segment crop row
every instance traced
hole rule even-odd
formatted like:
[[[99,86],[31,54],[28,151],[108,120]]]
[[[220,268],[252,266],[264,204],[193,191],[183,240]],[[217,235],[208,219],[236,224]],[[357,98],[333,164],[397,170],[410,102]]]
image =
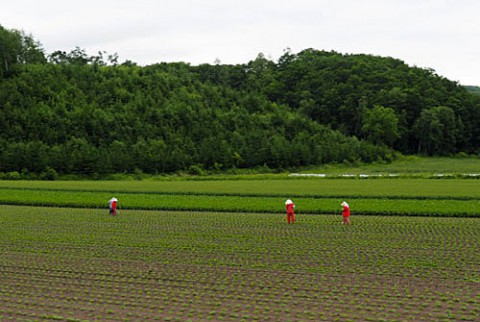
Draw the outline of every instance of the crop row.
[[[60,192],[85,193],[85,192],[96,193],[104,193],[108,192],[112,194],[143,194],[166,195],[204,196],[225,197],[261,197],[284,198],[286,194],[258,193],[236,193],[214,192],[180,192],[160,191],[162,192],[146,191],[139,192],[131,191],[115,191],[96,189],[92,190],[76,189],[32,188],[0,188],[0,190],[12,190],[16,191],[20,190],[33,191]],[[316,195],[314,194],[302,195],[291,193],[293,194],[288,194],[289,198],[298,198],[327,199],[340,198],[340,197],[352,199],[388,199],[411,200],[458,200],[462,201],[479,199],[477,197],[471,196],[412,196],[390,195],[389,196],[373,195],[351,194],[347,196],[343,195]]]
[[[225,212],[248,212],[283,213],[285,198],[258,196],[258,197],[197,195],[150,193],[146,194],[136,193],[121,193],[115,195],[119,200],[120,209],[180,210],[218,211]],[[438,216],[470,216],[474,217],[480,215],[480,200],[444,200],[428,199],[424,200],[406,199],[384,199],[362,198],[360,199],[348,199],[353,214],[360,215],[415,215]],[[9,189],[0,189],[0,203],[5,204],[48,206],[96,208],[107,208],[107,201],[114,195],[109,192],[36,190],[20,189]],[[311,214],[326,214],[339,213],[342,198],[318,198],[300,197],[295,199],[296,213]]]

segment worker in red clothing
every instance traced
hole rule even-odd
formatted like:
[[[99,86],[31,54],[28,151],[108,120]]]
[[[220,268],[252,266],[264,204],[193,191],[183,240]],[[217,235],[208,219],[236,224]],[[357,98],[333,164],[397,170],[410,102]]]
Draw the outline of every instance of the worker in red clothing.
[[[342,219],[342,224],[346,224],[350,225],[350,209],[348,203],[344,201],[344,202],[341,203],[342,208],[343,207],[342,211],[343,221]]]
[[[292,223],[292,225],[295,221],[294,209],[295,207],[294,203],[289,199],[287,200],[286,200],[285,204],[287,216],[287,223]]]
[[[118,202],[117,198],[113,197],[113,198],[109,200],[109,214],[113,216],[116,216],[117,212],[116,213],[117,203]]]

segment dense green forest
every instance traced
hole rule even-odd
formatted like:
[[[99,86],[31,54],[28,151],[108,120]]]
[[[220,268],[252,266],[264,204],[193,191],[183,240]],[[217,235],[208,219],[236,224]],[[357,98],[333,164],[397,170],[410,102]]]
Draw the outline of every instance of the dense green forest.
[[[283,169],[300,166],[344,162],[391,161],[397,154],[451,155],[461,152],[470,154],[479,152],[480,128],[480,98],[458,84],[436,75],[434,71],[408,66],[400,60],[366,55],[351,55],[307,49],[298,53],[287,51],[276,62],[259,55],[248,63],[235,65],[207,64],[196,66],[181,62],[139,66],[132,61],[118,62],[118,56],[99,52],[97,56],[88,56],[83,49],[76,48],[69,52],[58,51],[47,55],[38,41],[23,32],[0,27],[0,172],[67,174],[74,173],[97,174],[130,172],[165,173],[180,171],[200,172],[205,169],[223,170],[260,167]]]
[[[471,93],[473,93],[477,95],[480,95],[480,87],[478,86],[465,86],[466,89]]]

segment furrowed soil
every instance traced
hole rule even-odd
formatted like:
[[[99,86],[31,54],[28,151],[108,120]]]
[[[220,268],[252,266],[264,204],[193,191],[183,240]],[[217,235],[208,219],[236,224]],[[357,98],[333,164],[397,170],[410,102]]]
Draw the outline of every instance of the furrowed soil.
[[[432,218],[352,215],[352,226],[342,226],[340,215],[299,215],[295,224],[287,225],[283,215],[275,214],[121,211],[117,217],[108,216],[108,211],[83,209],[0,206],[0,321],[253,321],[476,321],[480,315],[480,238],[480,218]]]

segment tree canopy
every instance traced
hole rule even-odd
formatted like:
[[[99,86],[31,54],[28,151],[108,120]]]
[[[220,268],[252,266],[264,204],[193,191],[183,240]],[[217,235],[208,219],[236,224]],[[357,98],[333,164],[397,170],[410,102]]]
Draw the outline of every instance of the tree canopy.
[[[235,65],[207,64],[192,66],[187,63],[160,63],[141,67],[130,61],[119,63],[118,56],[101,52],[91,58],[80,47],[68,52],[57,51],[46,57],[40,43],[22,32],[6,30],[0,26],[0,116],[0,172],[23,171],[38,173],[53,171],[60,173],[107,173],[141,171],[151,173],[161,173],[192,169],[226,169],[259,167],[282,168],[338,162],[368,162],[392,159],[395,152],[445,155],[459,152],[479,153],[480,97],[472,94],[458,84],[436,75],[434,71],[408,66],[400,60],[366,55],[347,55],[310,49],[294,54],[288,51],[275,63],[261,54],[248,63]]]

